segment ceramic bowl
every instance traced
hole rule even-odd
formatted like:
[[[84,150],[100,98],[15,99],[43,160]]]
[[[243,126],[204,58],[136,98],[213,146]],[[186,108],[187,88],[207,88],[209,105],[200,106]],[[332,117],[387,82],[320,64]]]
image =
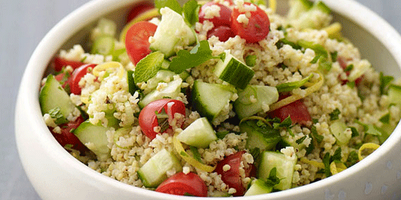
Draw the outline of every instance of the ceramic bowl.
[[[22,163],[29,179],[41,198],[46,199],[120,199],[200,199],[193,197],[183,197],[163,194],[131,186],[120,182],[96,172],[77,160],[61,147],[53,137],[42,119],[38,98],[41,80],[52,57],[57,54],[60,48],[70,48],[73,44],[85,41],[90,26],[94,24],[100,16],[106,16],[117,21],[122,21],[129,8],[136,0],[117,1],[113,0],[97,0],[89,2],[73,12],[57,24],[41,41],[32,55],[22,79],[17,102],[15,125],[17,146]],[[368,157],[343,172],[314,183],[284,191],[263,195],[247,197],[239,197],[234,199],[267,199],[271,200],[314,199],[324,200],[337,199],[401,199],[401,128],[399,125],[383,145]],[[386,74],[400,77],[401,56],[401,39],[398,33],[386,22],[367,8],[354,1],[346,0],[329,0],[324,2],[333,10],[334,20],[343,23],[343,32],[360,50],[363,57],[368,59],[377,70],[382,71]],[[285,8],[286,1],[278,0],[280,13]]]

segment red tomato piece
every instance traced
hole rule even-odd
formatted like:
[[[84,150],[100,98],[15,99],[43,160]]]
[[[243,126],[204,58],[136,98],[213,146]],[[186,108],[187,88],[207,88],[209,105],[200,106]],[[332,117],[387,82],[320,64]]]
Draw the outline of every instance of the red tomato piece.
[[[70,65],[73,69],[75,69],[79,67],[85,63],[78,61],[73,61],[69,60],[59,57],[55,57],[53,62],[55,71],[61,71],[63,67]]]
[[[189,194],[190,195],[202,197],[206,197],[207,195],[207,188],[205,182],[196,174],[191,172],[187,174],[181,172],[172,176],[160,184],[156,189],[157,192],[159,192],[177,195],[185,195]]]
[[[92,69],[97,65],[95,64],[85,64],[74,70],[70,78],[70,82],[69,80],[70,86],[70,92],[77,95],[81,94],[81,87],[79,86],[79,82],[85,74],[86,75],[90,70],[88,69]]]
[[[256,7],[256,11],[250,11],[250,15],[248,23],[237,22],[238,16],[242,14],[246,14],[246,12],[240,12],[239,8],[234,8],[231,15],[231,28],[234,33],[244,39],[249,43],[254,43],[259,41],[263,39],[268,35],[270,26],[270,22],[268,17],[266,13],[256,5],[245,1],[244,6],[248,6],[253,5]]]
[[[221,4],[214,2],[208,2],[201,7],[199,11],[199,22],[202,23],[206,20],[211,21],[214,25],[214,27],[225,25],[226,26],[230,26],[231,18],[231,9]],[[209,17],[206,14],[208,8],[212,6],[216,6],[220,7],[219,16]]]
[[[183,124],[185,115],[185,105],[182,101],[170,99],[161,99],[152,102],[145,106],[141,111],[138,118],[139,124],[143,133],[151,139],[154,139],[158,133],[167,133],[171,132],[171,125],[173,121],[176,121],[176,126],[180,128]],[[164,110],[168,117],[167,123],[163,123],[163,121],[158,119],[156,113],[160,114]],[[183,117],[180,119],[173,120],[176,113],[180,113]],[[159,127],[164,131],[157,132],[155,129]]]
[[[230,27],[226,26],[219,26],[215,28],[214,28],[208,32],[208,36],[207,37],[209,38],[213,36],[214,36],[218,37],[220,41],[224,42],[228,40],[230,37],[234,37],[235,35],[232,31]]]
[[[61,83],[63,88],[67,88],[65,87],[70,84],[70,80],[71,74],[69,73],[65,74],[67,73],[61,73],[57,75],[56,74],[55,79]]]
[[[75,121],[69,122],[65,124],[59,125],[61,128],[61,133],[56,133],[52,131],[52,134],[61,146],[65,147],[68,145],[72,145],[72,149],[78,150],[82,153],[83,153],[88,150],[87,149],[85,145],[81,143],[79,139],[71,132],[72,130],[77,128],[84,120],[82,117],[78,117]]]
[[[240,196],[244,195],[245,191],[245,188],[242,183],[242,179],[239,171],[241,162],[242,156],[245,152],[246,151],[240,151],[238,152],[230,155],[226,157],[221,161],[217,164],[215,171],[216,172],[221,175],[223,182],[227,184],[230,188],[235,188],[237,192],[232,195],[236,196]],[[253,168],[253,164],[248,168],[244,169],[245,171],[245,175],[247,176],[251,176],[252,172],[254,172]],[[224,168],[225,165],[229,165],[230,167],[229,169],[225,171]]]
[[[277,117],[281,119],[282,122],[285,118],[286,119],[289,115],[291,119],[293,124],[298,123],[298,124],[307,126],[312,120],[309,112],[306,106],[301,100],[298,100],[294,102],[277,109],[271,112],[270,115],[272,118]],[[280,99],[286,98],[288,96],[286,95],[284,96],[280,96]]]
[[[128,30],[126,35],[125,44],[128,56],[133,63],[136,64],[143,58],[148,55],[151,51],[149,48],[150,44],[148,40],[150,36],[153,36],[157,28],[158,27],[154,24],[146,21],[142,21],[132,25]]]
[[[149,10],[154,8],[154,7],[153,3],[147,1],[143,1],[136,4],[132,7],[127,16],[127,18],[126,23],[130,22],[130,21],[138,16],[143,13]]]
[[[338,57],[337,60],[339,63],[340,67],[344,70],[347,68],[347,64],[345,59],[342,57]],[[355,85],[359,85],[361,82],[363,78],[363,75],[359,77],[355,80]],[[339,78],[342,84],[343,85],[348,83],[348,79],[342,79],[339,74]],[[347,77],[349,76],[350,72],[351,71],[347,71],[346,73]]]

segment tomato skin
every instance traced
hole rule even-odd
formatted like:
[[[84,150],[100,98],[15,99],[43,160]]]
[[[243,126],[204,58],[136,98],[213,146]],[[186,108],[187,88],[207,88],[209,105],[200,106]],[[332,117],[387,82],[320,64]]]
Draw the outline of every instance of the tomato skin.
[[[153,140],[158,133],[153,129],[159,125],[156,113],[161,113],[163,109],[164,109],[168,116],[169,125],[174,118],[174,113],[178,113],[185,116],[185,105],[182,101],[171,99],[161,99],[152,102],[145,106],[141,111],[138,118],[139,124],[143,133],[148,137]],[[177,120],[177,127],[182,127],[184,118],[181,120]],[[171,127],[171,125],[167,130],[162,133],[168,132]]]
[[[239,170],[242,157],[242,155],[246,152],[244,151],[240,151],[226,157],[221,161],[217,164],[215,171],[216,172],[221,175],[223,182],[227,184],[230,188],[235,188],[237,192],[232,195],[236,196],[240,196],[244,195],[245,191],[245,187],[243,186]],[[245,169],[244,168],[246,176],[249,176],[254,172],[252,164],[249,168]],[[226,171],[223,170],[223,167],[228,164],[230,167],[230,169]]]
[[[208,2],[201,7],[199,11],[199,22],[202,23],[206,20],[211,21],[214,25],[214,27],[223,26],[230,26],[231,20],[231,9],[221,4],[214,2]],[[219,12],[220,16],[216,16],[212,18],[206,18],[205,10],[208,9],[206,8],[215,5],[221,7]]]
[[[79,151],[83,153],[88,150],[85,145],[80,142],[80,141],[71,131],[77,128],[84,120],[82,117],[78,117],[75,121],[70,122],[58,126],[61,128],[61,133],[56,133],[52,131],[51,130],[52,134],[53,135],[60,145],[64,147],[68,145],[72,145],[72,148]]]
[[[67,85],[70,85],[71,73],[61,73],[57,75],[56,74],[55,79],[61,83],[63,88],[66,88]]]
[[[207,195],[207,189],[206,185],[202,179],[196,174],[191,172],[187,174],[181,172],[172,176],[163,182],[157,187],[155,191],[165,193],[177,195],[183,195],[181,196],[188,194],[200,197],[206,197]]]
[[[70,83],[70,92],[77,95],[81,94],[81,89],[79,85],[79,82],[85,74],[86,75],[89,71],[89,69],[93,69],[96,65],[97,64],[85,64],[74,70],[70,78],[69,85]]]
[[[272,118],[277,117],[282,121],[288,117],[289,115],[291,119],[293,124],[297,123],[305,126],[309,125],[312,120],[309,112],[307,107],[306,106],[301,100],[298,100],[294,102],[277,109],[271,112],[270,115]],[[284,95],[286,96],[280,96],[280,99],[282,99],[288,96],[289,95]]]
[[[224,42],[228,40],[231,37],[235,37],[235,35],[232,31],[230,27],[226,26],[219,26],[215,28],[214,28],[208,32],[207,38],[209,39],[210,37],[214,36],[218,37],[220,41]]]
[[[154,7],[153,3],[147,1],[143,1],[136,4],[132,7],[127,16],[126,23],[129,23],[130,21],[138,16],[143,13],[149,10],[154,8]]]
[[[81,66],[82,65],[84,65],[84,63],[79,61],[73,61],[69,60],[59,57],[55,57],[53,63],[55,71],[57,71],[57,72],[62,70],[62,68],[68,65],[75,69]]]
[[[251,11],[251,17],[250,15],[248,24],[238,23],[237,19],[240,14],[245,14],[245,12],[240,12],[238,8],[234,8],[231,15],[231,28],[234,33],[235,34],[246,40],[247,43],[253,43],[258,42],[263,39],[268,35],[270,26],[270,22],[268,17],[267,14],[256,5],[252,4],[258,9],[255,11]],[[245,1],[244,5],[251,5],[251,3]]]
[[[150,44],[148,40],[150,36],[153,36],[157,28],[158,27],[154,24],[146,21],[142,21],[132,25],[128,30],[126,35],[125,44],[128,56],[133,63],[136,64],[143,58],[148,55],[151,51],[149,48]]]

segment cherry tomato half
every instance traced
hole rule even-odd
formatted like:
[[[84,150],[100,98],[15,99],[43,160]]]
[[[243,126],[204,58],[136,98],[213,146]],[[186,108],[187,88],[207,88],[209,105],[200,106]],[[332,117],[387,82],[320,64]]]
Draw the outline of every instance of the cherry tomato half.
[[[145,106],[141,111],[138,118],[139,124],[143,133],[151,139],[154,139],[158,133],[163,133],[167,132],[172,129],[170,125],[173,120],[176,113],[183,115],[182,119],[176,120],[176,126],[181,127],[183,123],[185,115],[185,104],[179,100],[167,99],[161,99],[152,102]],[[163,109],[168,118],[169,119],[163,118],[166,120],[158,119],[157,114],[163,114]],[[158,132],[154,130],[158,127],[162,128],[162,131]]]
[[[227,184],[230,188],[235,188],[237,192],[232,195],[236,196],[242,196],[245,192],[245,188],[242,183],[242,179],[240,175],[240,170],[239,172],[242,155],[246,152],[244,151],[240,151],[238,152],[230,155],[226,157],[221,161],[217,164],[215,171],[216,172],[221,175],[223,182]],[[250,175],[253,170],[253,168],[252,164],[249,168],[245,169],[244,169],[246,173],[245,175],[247,176],[251,176]],[[224,168],[225,165],[229,165],[230,167],[229,169],[225,171]]]
[[[142,21],[132,25],[128,30],[126,35],[125,44],[128,56],[133,63],[136,64],[143,58],[148,55],[151,51],[149,48],[150,44],[148,40],[150,36],[153,36],[157,28],[158,27],[154,24],[146,21]]]
[[[153,3],[147,1],[143,1],[134,5],[129,12],[127,16],[126,24],[127,23],[131,22],[130,21],[146,11],[151,9],[155,7],[154,6]]]
[[[185,195],[189,194],[190,195],[202,197],[206,197],[207,195],[207,188],[205,182],[196,174],[191,172],[187,174],[181,172],[172,176],[160,184],[156,189],[157,192],[159,192],[177,195]]]
[[[86,75],[90,70],[88,69],[92,69],[97,65],[95,64],[85,64],[74,70],[70,78],[70,82],[69,80],[70,86],[70,92],[77,95],[81,94],[81,87],[79,86],[79,82],[85,74]]]
[[[55,57],[53,62],[55,71],[61,71],[63,67],[70,65],[73,69],[75,69],[79,67],[85,63],[78,61],[73,61],[69,60],[59,57]]]
[[[240,12],[239,8],[234,8],[231,15],[231,28],[234,33],[244,39],[249,43],[254,43],[259,41],[263,39],[268,35],[270,26],[270,22],[268,17],[266,13],[256,5],[245,1],[244,6],[249,6],[253,5],[256,7],[256,11],[250,11],[250,15],[248,23],[243,23],[238,22],[238,16],[242,14],[246,14],[246,12]]]
[[[69,122],[65,124],[59,125],[61,128],[61,133],[56,133],[52,131],[52,134],[61,146],[65,147],[72,144],[71,148],[77,150],[78,150],[82,153],[83,153],[88,150],[87,149],[80,141],[71,131],[79,126],[84,120],[82,117],[78,117],[75,121]]]
[[[208,32],[208,33],[207,37],[209,38],[213,36],[214,36],[218,37],[220,41],[224,42],[228,40],[230,37],[234,37],[235,35],[232,31],[230,27],[226,26],[219,26],[215,28],[214,28]]]
[[[306,106],[301,100],[298,100],[294,102],[277,109],[271,112],[270,115],[272,118],[277,117],[281,119],[282,122],[285,118],[286,119],[289,115],[291,119],[293,123],[293,124],[298,123],[298,124],[307,126],[312,120],[309,112]],[[289,95],[285,95],[280,97],[281,100]]]
[[[214,2],[208,2],[201,7],[199,11],[199,22],[202,23],[206,20],[211,21],[214,25],[215,27],[224,25],[226,26],[230,26],[231,16],[231,9],[221,4]],[[220,16],[215,16],[211,17],[207,16],[208,8],[209,10],[211,6],[217,6],[220,8],[219,15]]]
[[[71,73],[59,73],[61,74],[57,74],[55,77],[56,80],[59,81],[63,88],[67,88],[65,87],[70,84],[70,81]]]

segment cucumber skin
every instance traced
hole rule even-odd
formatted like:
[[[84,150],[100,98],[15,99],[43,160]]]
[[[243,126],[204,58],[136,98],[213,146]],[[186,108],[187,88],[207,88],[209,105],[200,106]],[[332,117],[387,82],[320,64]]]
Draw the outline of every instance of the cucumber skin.
[[[255,195],[264,194],[272,192],[273,188],[273,187],[266,185],[266,184],[263,180],[259,179],[257,179],[252,182],[250,187],[244,195],[245,196],[250,196]]]
[[[268,151],[264,151],[261,155],[261,159],[258,170],[258,178],[264,180],[268,179],[270,174],[271,168],[272,170],[275,166],[277,171],[276,177],[280,179],[280,183],[274,186],[274,189],[283,190],[290,189],[292,185],[292,179],[294,171],[295,163],[296,165],[297,160],[296,158],[292,159],[287,158],[284,154],[277,152]]]
[[[247,139],[246,146],[247,149],[251,149],[258,148],[263,151],[266,150],[270,150],[274,148],[281,139],[279,131],[273,129],[269,130],[266,128],[258,127],[255,120],[251,120],[253,121],[245,121],[240,124],[240,131],[242,132],[246,132],[248,137]]]
[[[73,112],[75,108],[75,106],[71,100],[67,92],[62,88],[61,84],[57,81],[53,75],[48,75],[45,83],[40,92],[39,97],[39,101],[42,113],[42,114],[49,113],[52,109],[59,108],[61,113],[63,117],[57,120],[57,124],[61,124],[66,123],[68,122],[67,118],[69,114]]]
[[[222,80],[227,82],[238,88],[243,89],[247,86],[253,77],[255,73],[252,69],[247,66],[227,52],[225,53],[227,54],[223,62],[220,60],[217,64],[214,72],[216,76],[217,76]]]
[[[77,136],[80,141],[90,150],[94,153],[95,153],[98,159],[102,161],[107,160],[110,156],[110,148],[106,145],[108,145],[108,142],[106,132],[109,129],[100,125],[94,125],[88,121],[84,121],[86,122],[81,123],[73,132],[75,136]]]

